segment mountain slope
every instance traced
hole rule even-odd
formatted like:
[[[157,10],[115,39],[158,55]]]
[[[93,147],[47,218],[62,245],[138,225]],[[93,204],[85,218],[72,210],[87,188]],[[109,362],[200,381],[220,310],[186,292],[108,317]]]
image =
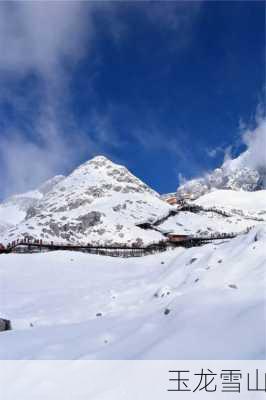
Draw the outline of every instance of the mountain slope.
[[[238,157],[234,159],[225,161],[222,166],[200,178],[191,180],[183,184],[177,190],[177,197],[180,199],[185,198],[196,199],[214,189],[222,189],[237,190],[254,191],[266,189],[266,150],[264,159],[258,163],[253,162],[254,154],[251,158],[250,150],[247,150]]]
[[[212,191],[200,197],[196,200],[189,203],[193,206],[200,206],[199,210],[193,212],[188,210],[180,211],[175,215],[170,217],[158,227],[164,231],[182,234],[203,235],[203,236],[222,233],[239,233],[258,224],[266,223],[266,190],[251,192],[228,190],[212,190]]]
[[[249,215],[266,216],[266,190],[262,190],[253,192],[249,192],[229,190],[214,190],[209,193],[199,198],[195,203],[204,206],[214,206],[222,208],[225,210],[233,212],[235,210],[240,210],[244,213],[248,213]]]
[[[98,156],[77,168],[67,177],[54,186],[36,203],[28,209],[24,220],[18,226],[7,232],[4,241],[8,241],[23,236],[29,236],[34,238],[79,243],[105,244],[124,243],[150,243],[164,238],[159,232],[148,232],[136,227],[137,224],[148,221],[153,221],[168,214],[170,206],[160,199],[159,195],[128,171],[125,167],[115,164],[103,156]]]
[[[140,229],[135,225],[142,222],[163,220],[155,227],[162,230],[173,230],[177,233],[200,234],[219,232],[239,232],[249,227],[249,232],[229,240],[221,240],[199,247],[175,249],[149,256],[125,259],[62,251],[37,254],[0,254],[0,273],[2,288],[1,316],[11,320],[13,331],[1,333],[0,358],[5,359],[265,359],[266,352],[265,339],[266,330],[264,316],[265,307],[266,229],[265,189],[253,192],[228,190],[213,190],[190,204],[199,206],[195,212],[182,210],[168,218],[162,218],[175,209],[161,200],[158,194],[132,175],[126,168],[117,165],[103,157],[97,157],[78,168],[58,183],[27,211],[25,221],[8,231],[15,238],[24,234],[49,240],[101,243],[148,243],[162,239],[160,232]]]
[[[2,203],[0,203],[0,221],[10,224],[14,225],[19,223],[24,220],[25,217],[29,208],[37,204],[39,200],[41,200],[45,194],[64,178],[61,174],[50,179],[43,183],[40,187],[35,190],[29,191],[25,193],[21,194],[14,195],[10,197]]]
[[[22,222],[25,218],[29,209],[37,204],[49,190],[50,190],[59,182],[65,177],[63,176],[59,175],[48,180],[41,185],[38,189],[26,192],[26,193],[14,195],[5,200],[3,203],[0,203],[0,239],[10,230],[14,228],[18,224]]]

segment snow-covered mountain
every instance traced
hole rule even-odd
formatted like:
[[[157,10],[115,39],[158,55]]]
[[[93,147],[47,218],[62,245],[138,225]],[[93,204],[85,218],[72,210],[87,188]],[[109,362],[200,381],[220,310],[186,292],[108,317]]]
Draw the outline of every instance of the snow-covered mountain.
[[[180,247],[150,256],[124,259],[65,251],[59,251],[36,254],[0,254],[0,272],[2,301],[0,305],[0,317],[10,319],[13,331],[1,333],[0,358],[5,359],[231,359],[266,359],[264,312],[265,308],[266,228],[266,190],[249,191],[226,189],[212,189],[195,200],[181,206],[170,206],[161,197],[122,166],[117,165],[101,156],[87,162],[76,169],[68,176],[51,185],[46,185],[47,189],[26,197],[35,199],[24,208],[24,219],[0,237],[6,241],[25,235],[48,240],[99,243],[149,243],[165,238],[161,232],[171,231],[179,234],[208,235],[219,232],[238,233],[236,238],[227,240],[223,239],[200,247],[184,248]],[[147,221],[156,222],[155,229],[142,229],[136,225]]]
[[[61,174],[50,179],[43,183],[40,187],[35,190],[32,190],[22,194],[17,194],[10,197],[0,204],[0,234],[1,236],[4,232],[18,224],[24,220],[29,209],[29,208],[34,206],[42,199],[45,194],[64,178]]]
[[[206,190],[207,194],[199,197],[195,204],[202,208],[195,213],[188,210],[179,210],[178,214],[165,218],[176,208],[167,204],[164,197],[159,195],[145,184],[133,175],[124,167],[116,164],[102,156],[98,156],[78,167],[68,177],[58,176],[46,182],[37,190],[21,195],[14,196],[1,206],[0,210],[6,219],[0,225],[1,242],[6,243],[19,238],[27,236],[48,241],[99,244],[103,245],[118,244],[148,244],[166,239],[164,233],[169,232],[181,234],[203,235],[229,232],[238,233],[258,223],[264,223],[266,219],[266,191],[262,190],[253,192],[229,190]],[[151,223],[161,221],[154,230],[144,230],[137,226],[142,223]],[[205,191],[197,190],[197,196]]]
[[[194,203],[206,207],[216,207],[227,212],[235,214],[242,215],[258,217],[266,217],[266,190],[262,190],[253,192],[238,191],[230,190],[214,190],[201,197]]]
[[[175,215],[171,216],[158,226],[164,231],[182,234],[207,236],[211,234],[228,233],[239,233],[254,226],[266,223],[266,190],[262,190],[253,192],[238,191],[232,190],[213,190],[200,197],[196,200],[189,203],[193,206],[197,206],[200,208],[193,211],[182,209]]]
[[[6,242],[19,237],[27,236],[40,239],[62,241],[77,243],[107,244],[122,243],[150,243],[164,238],[159,232],[142,230],[135,225],[148,221],[152,222],[163,217],[169,213],[170,206],[160,199],[158,194],[133,175],[124,167],[116,164],[102,156],[97,156],[74,170],[68,177],[59,180],[55,185],[43,185],[38,192],[42,191],[42,197],[28,205],[22,221],[6,233],[2,241]]]
[[[192,199],[196,199],[214,189],[226,189],[235,190],[254,191],[266,189],[266,159],[264,164],[257,165],[255,166],[250,163],[250,157],[249,150],[248,150],[235,159],[225,161],[222,166],[200,178],[191,180],[186,182],[177,189],[177,195],[178,199],[188,198]]]

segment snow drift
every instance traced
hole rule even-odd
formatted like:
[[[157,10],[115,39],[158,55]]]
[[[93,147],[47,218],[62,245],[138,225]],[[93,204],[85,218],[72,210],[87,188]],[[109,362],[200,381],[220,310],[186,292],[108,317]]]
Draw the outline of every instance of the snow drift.
[[[199,248],[181,249],[137,259],[119,259],[67,252],[58,252],[30,255],[1,255],[0,273],[2,284],[1,314],[12,320],[13,331],[1,333],[0,359],[265,359],[266,354],[265,329],[265,270],[266,226],[264,225],[225,243],[211,244]]]

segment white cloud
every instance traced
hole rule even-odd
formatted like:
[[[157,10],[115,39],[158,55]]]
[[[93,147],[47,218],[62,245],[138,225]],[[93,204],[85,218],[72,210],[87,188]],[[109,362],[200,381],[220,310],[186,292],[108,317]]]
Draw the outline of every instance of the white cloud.
[[[138,7],[150,23],[162,24],[166,27],[179,33],[176,37],[176,41],[181,43],[199,8],[200,2],[196,6],[183,2],[160,5],[156,2],[134,3],[122,2],[51,1],[2,1],[0,5],[0,107],[4,102],[12,106],[17,116],[24,115],[27,123],[23,131],[18,128],[15,118],[0,133],[0,173],[1,185],[0,196],[29,189],[53,175],[64,172],[84,157],[88,158],[96,152],[104,152],[110,141],[115,146],[121,146],[120,140],[112,130],[111,121],[108,115],[104,118],[98,116],[90,122],[97,134],[97,139],[93,141],[86,135],[80,133],[78,122],[74,120],[68,103],[69,93],[69,84],[72,69],[96,42],[94,14],[98,12],[104,20],[104,26],[110,38],[118,43],[126,36],[128,27],[124,21],[125,13],[130,13],[131,7]],[[38,80],[38,109],[34,102],[37,93],[32,94],[30,90],[22,94],[13,91],[13,86],[32,75]],[[165,147],[170,151],[183,152],[173,143]],[[113,141],[108,140],[110,130]]]
[[[206,151],[207,155],[211,158],[215,158],[220,154],[225,154],[226,150],[223,146],[218,146],[214,148],[210,148],[206,149]]]
[[[63,171],[71,169],[76,165],[80,158],[87,158],[93,155],[99,150],[96,144],[91,141],[89,137],[81,134],[73,135],[64,135],[62,127],[58,125],[58,116],[53,111],[53,109],[46,106],[41,112],[27,132],[28,136],[22,135],[17,129],[9,130],[5,136],[0,137],[0,163],[1,179],[3,198],[13,193],[18,193],[36,187],[48,178]],[[70,123],[67,129],[71,131],[71,125],[75,132],[75,124]],[[30,139],[34,136],[34,140]]]
[[[178,173],[178,187],[184,185],[187,181],[186,177],[184,177],[182,173]]]
[[[252,128],[248,128],[248,125],[242,119],[239,125],[240,131],[240,137],[236,143],[226,147],[219,146],[215,148],[206,150],[209,157],[215,158],[219,153],[224,154],[224,168],[238,168],[244,166],[250,168],[261,170],[266,170],[266,119],[263,115],[260,104],[258,108],[255,119],[256,126]],[[238,157],[234,158],[232,156],[232,150],[241,144],[247,147]]]
[[[245,145],[246,149],[236,158],[232,158],[230,150],[224,160],[223,168],[230,171],[235,169],[248,168],[257,170],[261,175],[261,176],[266,178],[266,121],[265,117],[260,116],[256,118],[256,126],[253,128],[247,128],[241,132],[241,143]]]
[[[266,170],[266,119],[259,119],[257,127],[253,130],[246,130],[243,134],[243,143],[247,146],[247,150],[245,154],[245,160],[248,166],[252,168],[261,169]]]
[[[75,1],[71,2],[29,1],[25,2],[0,2],[0,82],[3,89],[0,96],[0,105],[7,102],[15,111],[15,116],[23,117],[27,122],[23,131],[19,130],[15,118],[0,134],[1,193],[5,196],[13,192],[18,192],[30,188],[51,176],[73,165],[77,158],[78,152],[82,157],[82,151],[88,150],[88,157],[95,149],[90,140],[78,132],[76,125],[67,109],[68,86],[69,72],[85,53],[90,43],[91,26],[90,9],[84,2]],[[31,91],[22,94],[12,90],[15,84],[32,75],[38,80],[38,92],[33,95]],[[38,104],[33,103],[38,96]]]
[[[20,75],[24,75],[30,72],[40,73],[46,79],[55,79],[62,70],[62,62],[64,58],[73,62],[80,58],[84,50],[84,43],[83,39],[85,24],[89,29],[89,15],[86,11],[84,3],[77,1],[70,2],[29,1],[25,2],[0,2],[0,69],[10,73],[14,72]]]

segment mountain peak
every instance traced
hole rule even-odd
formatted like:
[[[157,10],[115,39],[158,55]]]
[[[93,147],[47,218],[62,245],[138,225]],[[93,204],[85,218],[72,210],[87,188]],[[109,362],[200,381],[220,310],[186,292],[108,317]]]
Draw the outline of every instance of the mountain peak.
[[[126,169],[126,167],[117,164],[103,155],[98,155],[88,160],[82,164],[75,168],[71,175],[74,174],[87,174],[89,170],[90,174],[95,172],[97,170],[101,169],[103,170],[115,168],[122,168]]]
[[[111,165],[113,166],[118,165],[111,160],[110,159],[103,155],[97,155],[85,162],[85,163],[80,165],[81,168],[82,166],[83,165],[91,165],[102,166]]]
[[[154,234],[159,241],[163,236],[158,233],[149,234],[136,226],[146,220],[153,220],[165,216],[169,211],[169,206],[160,199],[159,195],[143,182],[135,176],[125,167],[114,163],[104,156],[95,157],[76,168],[72,173],[54,185],[52,189],[45,193],[42,199],[28,209],[25,219],[10,232],[7,233],[8,237],[29,236],[33,238],[48,240],[63,240],[70,242],[98,243],[103,244],[145,242],[149,243],[154,240]]]
[[[96,155],[98,156],[95,156],[91,159],[87,162],[113,162],[105,156],[103,155]]]

